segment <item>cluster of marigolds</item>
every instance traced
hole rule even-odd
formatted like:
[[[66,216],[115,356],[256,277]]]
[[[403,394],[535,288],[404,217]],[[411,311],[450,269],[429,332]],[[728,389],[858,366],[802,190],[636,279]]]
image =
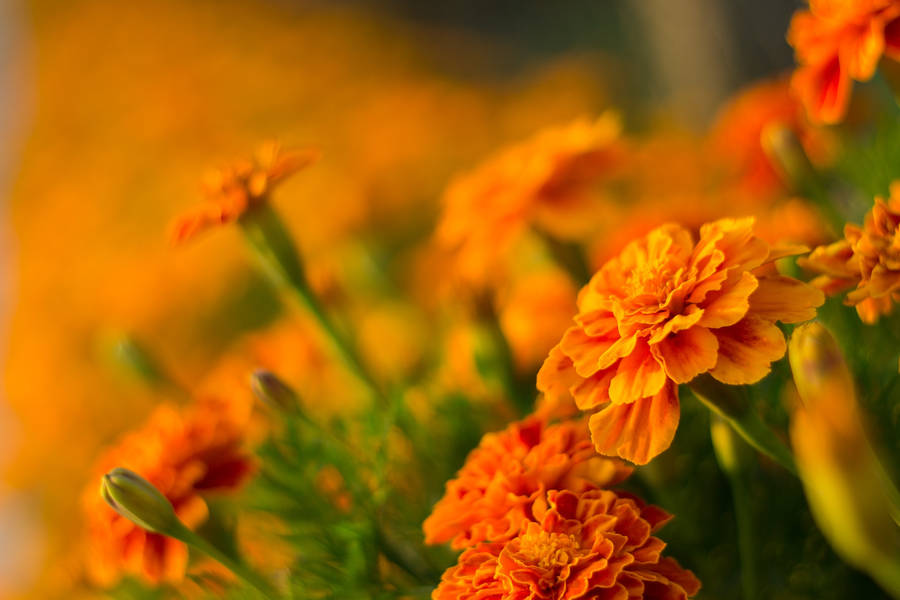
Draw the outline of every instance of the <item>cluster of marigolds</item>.
[[[788,36],[800,65],[792,77],[764,82],[744,92],[725,109],[699,151],[708,179],[679,181],[678,140],[650,141],[625,136],[613,112],[548,129],[499,153],[450,183],[423,268],[442,269],[444,282],[430,292],[429,302],[454,302],[464,314],[495,314],[520,373],[540,364],[535,383],[540,396],[532,414],[482,438],[423,525],[426,544],[448,544],[462,553],[432,593],[435,600],[690,598],[701,588],[697,577],[664,552],[666,544],[657,534],[672,516],[615,487],[672,445],[680,418],[679,386],[740,386],[758,383],[788,351],[783,325],[811,321],[827,296],[842,293],[864,323],[874,323],[900,301],[900,183],[893,185],[889,199],[876,198],[862,225],[846,224],[842,239],[827,244],[827,227],[812,204],[794,198],[791,180],[802,167],[811,171],[829,164],[836,152],[834,132],[821,126],[841,122],[848,110],[852,82],[872,79],[881,58],[900,59],[900,0],[819,1],[811,0],[809,9],[795,15]],[[191,403],[160,406],[142,427],[128,434],[101,458],[84,495],[86,526],[85,572],[93,585],[110,586],[129,574],[151,585],[184,580],[188,567],[188,544],[154,527],[126,497],[106,474],[118,466],[138,474],[162,494],[186,529],[194,531],[208,519],[210,498],[242,488],[258,467],[250,448],[261,435],[249,394],[214,394]],[[311,307],[326,337],[337,336],[331,358],[368,376],[369,370],[321,312],[316,296],[328,285],[310,284],[283,229],[272,224],[271,192],[276,185],[318,159],[317,151],[290,151],[269,143],[254,157],[217,172],[206,181],[207,204],[176,221],[172,235],[180,244],[215,226],[231,223],[243,230],[270,275]],[[537,254],[550,266],[521,276],[522,257]],[[587,257],[569,262],[573,247]],[[652,201],[664,186],[667,201]],[[590,277],[578,282],[579,269]]]

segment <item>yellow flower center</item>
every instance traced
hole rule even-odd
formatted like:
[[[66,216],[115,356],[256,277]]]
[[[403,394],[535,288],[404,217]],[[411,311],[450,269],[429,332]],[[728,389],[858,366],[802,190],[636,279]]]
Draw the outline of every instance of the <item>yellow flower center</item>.
[[[542,532],[535,534],[524,534],[519,539],[519,548],[518,555],[523,561],[537,566],[543,569],[549,570],[568,565],[587,552],[580,548],[575,536],[557,533]]]

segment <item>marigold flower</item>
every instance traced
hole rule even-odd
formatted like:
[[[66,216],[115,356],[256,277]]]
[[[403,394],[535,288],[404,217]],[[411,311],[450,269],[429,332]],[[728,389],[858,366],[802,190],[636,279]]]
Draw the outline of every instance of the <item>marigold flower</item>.
[[[478,447],[471,452],[456,478],[447,483],[445,495],[435,506],[423,527],[427,544],[437,544],[449,541],[454,549],[466,548],[483,541],[497,542],[510,539],[519,533],[531,518],[535,501],[550,489],[568,489],[578,492],[616,484],[630,475],[631,469],[620,461],[596,456],[583,423],[565,422],[548,426],[540,419],[532,417],[512,424],[503,431],[485,435]]]
[[[549,355],[538,375],[538,388],[549,395],[571,395],[581,410],[599,410],[590,417],[591,436],[598,452],[644,464],[666,449],[673,439],[680,415],[677,386],[707,372],[723,383],[737,385],[754,383],[769,373],[771,363],[785,355],[785,338],[774,322],[794,323],[811,319],[825,298],[819,290],[786,276],[757,273],[758,268],[799,248],[772,248],[754,233],[754,218],[719,220],[702,226],[696,244],[689,231],[677,225],[664,225],[628,245],[619,255],[606,263],[580,292],[576,321]]]
[[[812,282],[829,294],[835,294],[856,286],[845,298],[845,304],[855,306],[861,319],[868,324],[876,322],[881,315],[891,313],[894,302],[900,301],[900,181],[892,183],[888,200],[876,196],[874,206],[866,216],[862,227],[852,224],[845,225],[843,239],[828,245],[818,247],[808,257],[797,260],[799,265],[823,274]]]
[[[503,151],[472,172],[458,178],[451,183],[443,198],[444,212],[436,233],[438,245],[455,253],[458,271],[465,280],[480,284],[489,275],[518,234],[532,224],[560,238],[569,239],[583,233],[595,220],[596,199],[587,186],[612,168],[619,153],[620,120],[610,112],[593,121],[580,119],[566,126],[544,130],[531,139]]]
[[[152,584],[183,579],[187,563],[187,548],[182,542],[141,528],[106,504],[97,492],[97,483],[104,473],[115,467],[125,467],[139,474],[159,490],[172,505],[179,520],[192,529],[201,524],[208,515],[204,494],[236,490],[247,478],[253,470],[251,458],[242,451],[243,433],[249,417],[249,405],[206,398],[185,411],[166,404],[159,407],[143,427],[127,436],[97,462],[97,478],[87,486],[83,501],[87,520],[87,569],[89,577],[100,585],[112,585],[124,573],[138,576]]]
[[[786,76],[773,79],[761,81],[740,91],[720,112],[710,134],[710,145],[717,161],[723,162],[738,179],[741,185],[754,194],[770,194],[784,188],[781,178],[762,144],[763,133],[769,127],[781,127],[791,132],[799,141],[810,160],[817,164],[828,162],[833,144],[824,130],[814,128],[808,120],[800,103],[791,95],[789,80]]]
[[[275,186],[317,159],[319,152],[312,150],[298,150],[284,151],[277,142],[268,142],[259,148],[253,159],[238,160],[220,170],[210,171],[203,183],[203,191],[208,203],[177,219],[172,228],[172,239],[179,244],[194,237],[200,232],[212,226],[234,222],[254,205],[261,203]]]
[[[654,535],[672,517],[657,507],[646,505],[635,497],[604,490],[593,489],[580,492],[566,490],[549,492],[534,504],[534,520],[528,522],[520,534],[506,542],[483,543],[467,550],[461,555],[456,566],[445,572],[439,586],[432,595],[433,600],[516,600],[520,599],[555,600],[586,598],[612,598],[685,599],[697,593],[701,584],[691,571],[682,568],[674,559],[660,556],[666,544]]]
[[[853,80],[866,81],[872,77],[883,54],[894,60],[900,59],[900,3],[896,0],[810,0],[810,10],[795,13],[787,35],[788,42],[794,47],[798,67],[792,79],[792,87],[803,103],[811,119],[819,122],[838,123],[846,113]]]
[[[498,298],[500,323],[505,337],[509,344],[517,368],[521,371],[538,366],[567,326],[574,308],[577,288],[563,271],[555,269],[542,269],[516,278],[507,289],[503,290]]]

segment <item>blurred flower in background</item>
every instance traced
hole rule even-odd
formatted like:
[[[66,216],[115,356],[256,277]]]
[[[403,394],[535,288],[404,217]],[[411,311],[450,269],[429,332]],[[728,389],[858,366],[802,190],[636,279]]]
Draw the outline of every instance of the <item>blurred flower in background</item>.
[[[795,19],[789,36],[802,65],[790,79],[792,50],[784,38],[794,7],[772,0],[664,0],[556,3],[264,0],[130,2],[13,0],[0,5],[0,333],[4,373],[0,411],[0,597],[95,597],[97,583],[139,599],[140,580],[178,598],[230,586],[237,574],[117,515],[94,492],[99,475],[115,467],[133,468],[160,490],[186,524],[256,566],[272,567],[276,588],[302,572],[305,597],[415,588],[425,598],[448,569],[438,594],[464,596],[480,586],[470,564],[433,545],[486,543],[476,562],[495,565],[510,582],[521,567],[546,584],[571,567],[573,585],[679,598],[703,593],[728,598],[742,564],[731,530],[696,526],[712,514],[731,524],[731,489],[711,458],[705,414],[677,403],[677,385],[722,363],[721,344],[707,340],[701,365],[684,358],[681,373],[658,369],[644,391],[676,400],[668,419],[648,415],[663,441],[631,436],[641,452],[618,453],[641,464],[673,446],[645,468],[597,455],[577,406],[591,408],[564,380],[536,400],[536,373],[576,316],[588,330],[595,300],[584,287],[592,273],[658,227],[675,221],[685,248],[718,218],[754,217],[755,230],[726,252],[740,257],[748,243],[766,251],[742,273],[747,281],[794,282],[806,275],[789,256],[819,245],[806,264],[819,269],[834,247],[847,255],[838,275],[886,306],[894,299],[896,207],[833,184],[859,171],[848,155],[891,166],[890,143],[881,155],[853,151],[852,130],[824,129],[815,123],[842,119],[851,80],[867,80],[882,54],[893,58],[896,1],[862,2],[869,8],[842,20],[825,57],[809,45],[832,3],[816,2]],[[870,589],[839,567],[811,526],[798,484],[763,459],[751,467],[786,496],[771,509],[758,493],[749,502],[765,507],[776,536],[756,553],[791,557],[766,571],[773,598],[814,597],[822,590]],[[212,225],[240,220],[264,205],[294,239],[318,314],[296,310],[252,263],[237,226],[195,236]],[[780,359],[790,326],[776,326],[774,313],[764,319],[771,348],[737,384],[763,379],[753,393],[759,412],[780,427],[789,417],[777,401],[791,379]],[[837,95],[820,107],[809,102],[811,69],[841,63],[858,30],[872,19],[884,49],[868,48],[858,69],[839,73]],[[255,407],[250,378],[260,368],[275,377],[291,402]],[[646,283],[678,279],[676,263],[623,264]],[[871,211],[862,232],[834,241],[847,218]],[[790,323],[812,317],[818,295],[794,306]],[[670,518],[653,503],[679,515],[666,532],[671,548],[650,534]],[[300,534],[286,514],[303,514],[321,529]],[[754,307],[746,285],[730,326]],[[566,358],[592,376],[596,355]],[[858,111],[874,111],[869,87],[861,85]],[[589,573],[608,557],[611,566],[598,586]],[[570,566],[586,551],[573,543],[591,545],[589,566]],[[634,432],[613,419],[609,439]],[[788,248],[760,267],[768,248]],[[819,314],[839,320],[830,302]],[[860,334],[858,318],[842,334]]]

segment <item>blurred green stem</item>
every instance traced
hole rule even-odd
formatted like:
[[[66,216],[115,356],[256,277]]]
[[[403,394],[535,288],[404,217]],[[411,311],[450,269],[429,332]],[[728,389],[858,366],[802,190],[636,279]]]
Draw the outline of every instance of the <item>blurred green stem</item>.
[[[277,214],[268,203],[264,202],[242,216],[239,222],[246,239],[267,276],[278,286],[286,290],[316,322],[329,339],[345,365],[366,385],[377,400],[386,405],[388,401],[383,391],[365,365],[353,343],[340,331],[318,300],[308,281],[297,249],[290,234]]]
[[[741,580],[744,600],[756,600],[758,588],[757,583],[758,579],[756,565],[753,520],[750,501],[750,491],[748,483],[749,473],[745,450],[731,426],[719,415],[711,414],[711,437],[717,460],[722,470],[728,478],[731,485],[737,530],[739,552],[741,564]]]
[[[714,414],[720,417],[726,422],[750,445],[796,475],[796,466],[791,452],[767,425],[759,417],[741,387],[721,384],[706,373],[696,378],[688,384],[695,396]]]
[[[580,287],[588,283],[591,277],[591,272],[583,248],[576,243],[562,241],[545,230],[534,228],[535,233],[542,239],[546,247],[558,265],[564,269],[569,274],[576,286]]]
[[[482,377],[492,377],[498,380],[504,392],[520,415],[525,416],[531,413],[534,407],[534,398],[536,394],[533,384],[533,380],[524,380],[517,372],[511,347],[501,327],[499,316],[494,309],[492,303],[486,303],[480,319],[481,334],[486,337],[483,343],[478,344],[475,357],[476,365]]]
[[[436,585],[440,578],[440,574],[425,560],[421,551],[396,539],[380,526],[376,518],[376,538],[380,549],[384,557],[407,573],[420,583]]]
[[[245,565],[232,558],[212,544],[192,531],[185,527],[172,535],[193,549],[203,553],[212,558],[227,568],[247,584],[256,590],[266,598],[274,600],[280,596],[268,581]]]

